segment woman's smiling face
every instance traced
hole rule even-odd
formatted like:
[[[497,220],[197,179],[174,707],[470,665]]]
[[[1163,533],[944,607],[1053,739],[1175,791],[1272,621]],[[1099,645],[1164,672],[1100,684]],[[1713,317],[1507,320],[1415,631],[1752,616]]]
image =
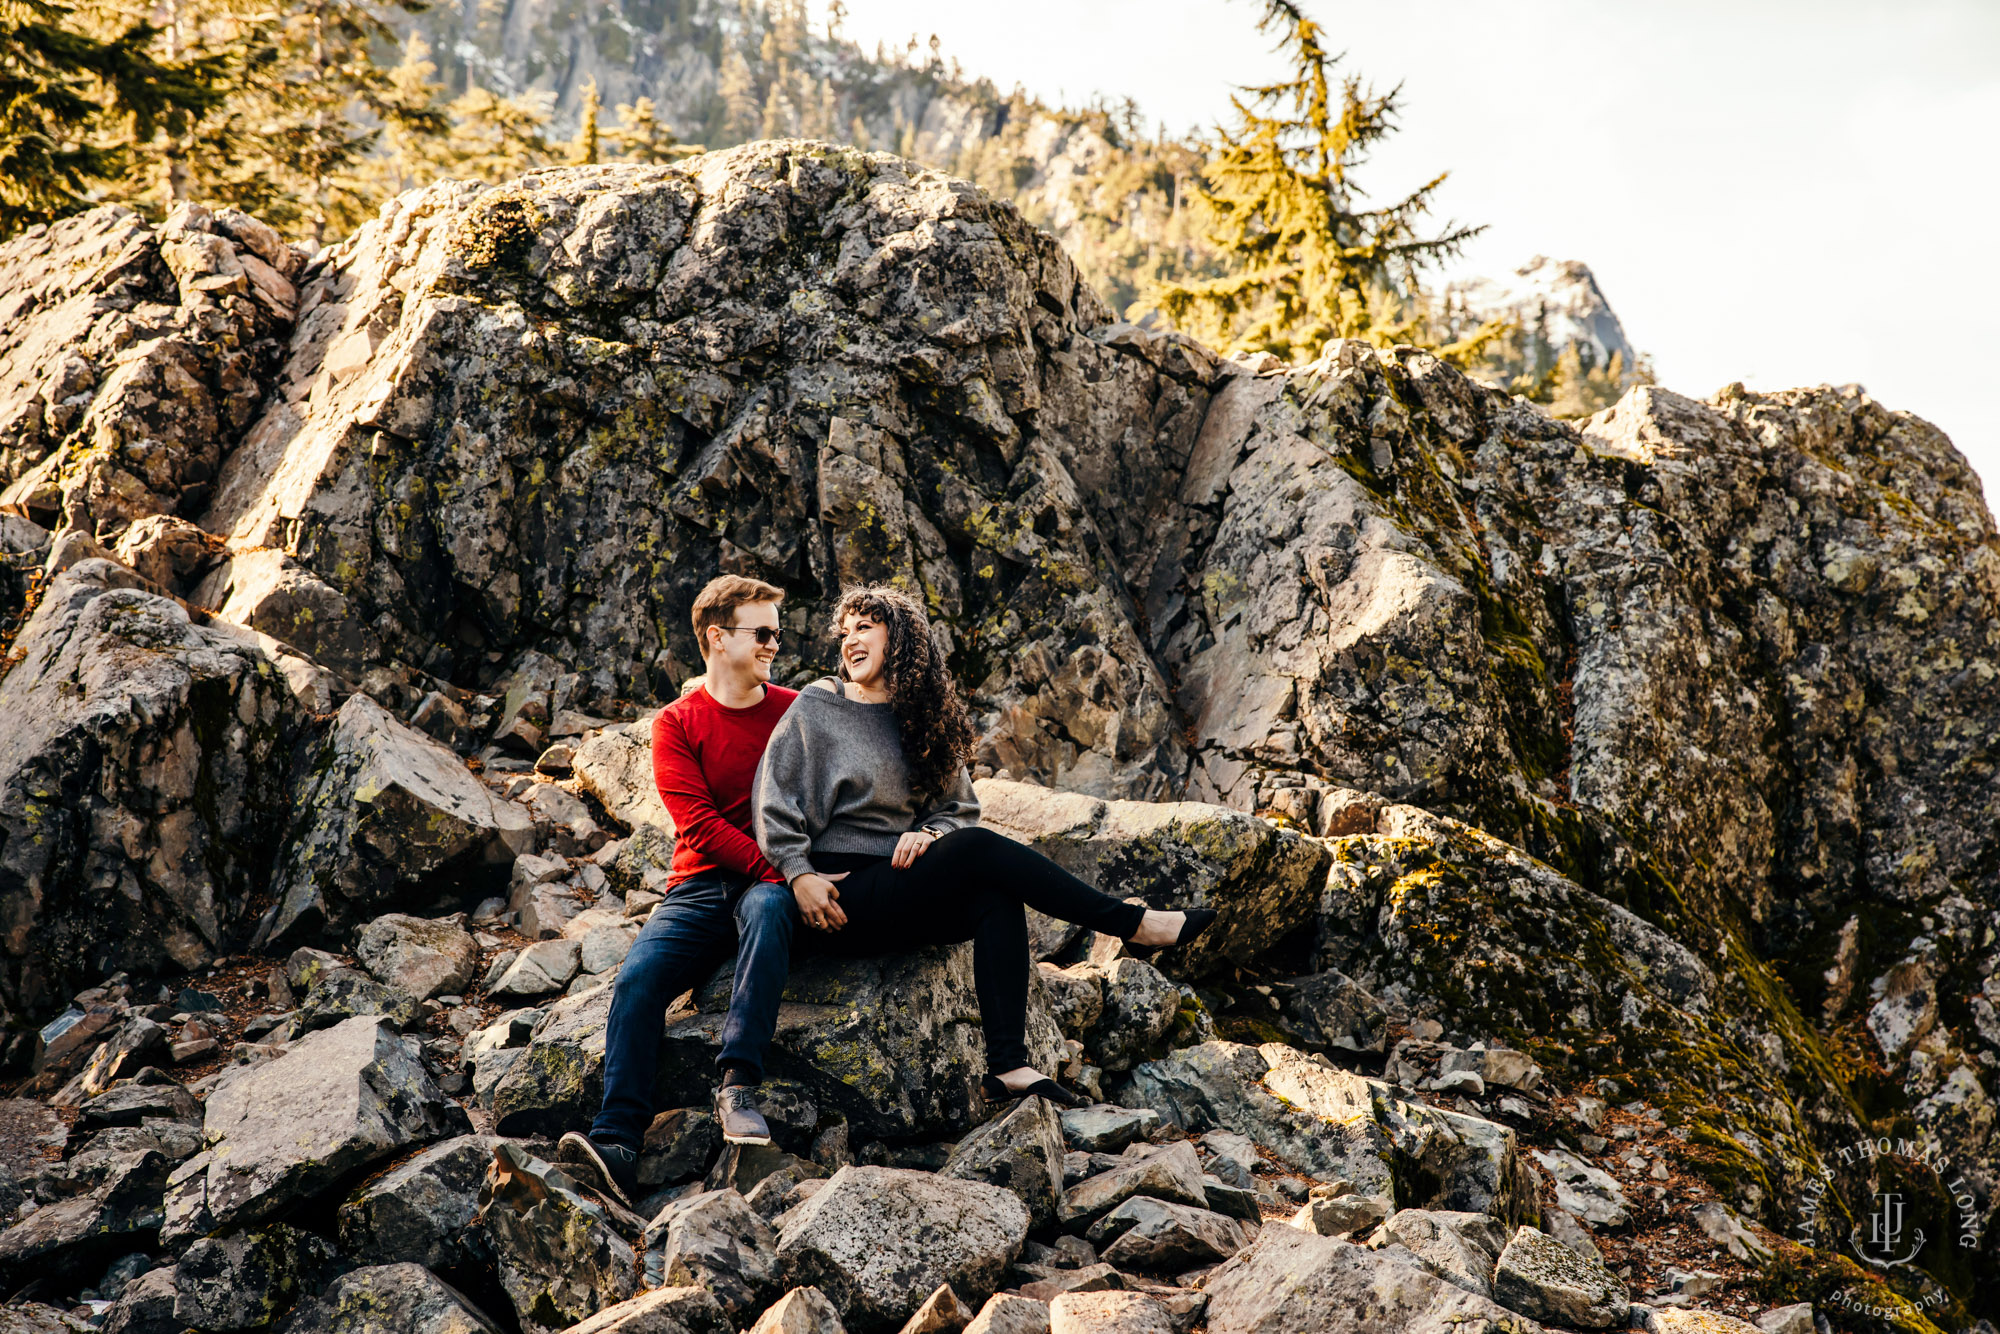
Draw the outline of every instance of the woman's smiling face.
[[[849,679],[865,689],[874,690],[886,689],[888,630],[885,624],[866,612],[850,614],[842,620],[841,661]]]

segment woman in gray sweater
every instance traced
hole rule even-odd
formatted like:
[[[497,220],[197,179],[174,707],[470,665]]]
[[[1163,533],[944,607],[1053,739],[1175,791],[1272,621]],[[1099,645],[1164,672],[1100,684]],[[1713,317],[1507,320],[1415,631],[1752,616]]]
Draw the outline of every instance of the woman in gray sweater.
[[[753,783],[753,830],[766,857],[787,878],[816,949],[850,956],[896,953],[923,945],[973,941],[975,985],[986,1040],[988,1072],[981,1087],[989,1102],[1035,1094],[1071,1106],[1080,1100],[1030,1065],[1024,1036],[1030,956],[1024,906],[1124,939],[1149,951],[1191,940],[1214,920],[1214,910],[1158,911],[1108,898],[1025,845],[978,827],[978,803],[965,770],[975,735],[919,604],[898,590],[874,585],[844,592],[833,617],[840,642],[839,675],[803,689],[773,732]]]

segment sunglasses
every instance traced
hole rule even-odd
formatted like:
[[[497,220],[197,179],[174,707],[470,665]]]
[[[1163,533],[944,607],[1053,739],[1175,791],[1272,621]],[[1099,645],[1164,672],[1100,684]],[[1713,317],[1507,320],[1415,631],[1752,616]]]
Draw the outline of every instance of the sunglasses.
[[[767,646],[779,643],[782,637],[782,632],[775,628],[764,626],[750,627],[740,626],[717,627],[727,633],[746,631],[754,635],[759,646]]]

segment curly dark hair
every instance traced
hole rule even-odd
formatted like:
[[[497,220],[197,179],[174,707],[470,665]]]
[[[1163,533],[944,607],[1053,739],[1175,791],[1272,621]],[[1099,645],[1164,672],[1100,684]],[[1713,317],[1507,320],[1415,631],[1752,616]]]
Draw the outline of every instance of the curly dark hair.
[[[910,774],[911,789],[920,799],[933,800],[946,793],[970,759],[977,739],[973,725],[950,672],[934,642],[928,618],[920,602],[898,589],[883,585],[868,585],[844,590],[831,616],[834,635],[842,634],[842,622],[850,616],[867,615],[887,628],[886,683]],[[848,680],[844,658],[838,668],[840,679]]]

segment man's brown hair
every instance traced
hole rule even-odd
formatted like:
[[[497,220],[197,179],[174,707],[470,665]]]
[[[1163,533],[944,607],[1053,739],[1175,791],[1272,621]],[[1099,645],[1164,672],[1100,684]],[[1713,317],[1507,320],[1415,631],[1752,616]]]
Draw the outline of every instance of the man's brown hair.
[[[736,609],[742,605],[766,602],[781,603],[785,595],[783,590],[765,582],[737,575],[724,575],[711,580],[697,596],[693,604],[692,621],[699,651],[705,656],[707,651],[706,629],[711,626],[726,627],[732,624]]]

